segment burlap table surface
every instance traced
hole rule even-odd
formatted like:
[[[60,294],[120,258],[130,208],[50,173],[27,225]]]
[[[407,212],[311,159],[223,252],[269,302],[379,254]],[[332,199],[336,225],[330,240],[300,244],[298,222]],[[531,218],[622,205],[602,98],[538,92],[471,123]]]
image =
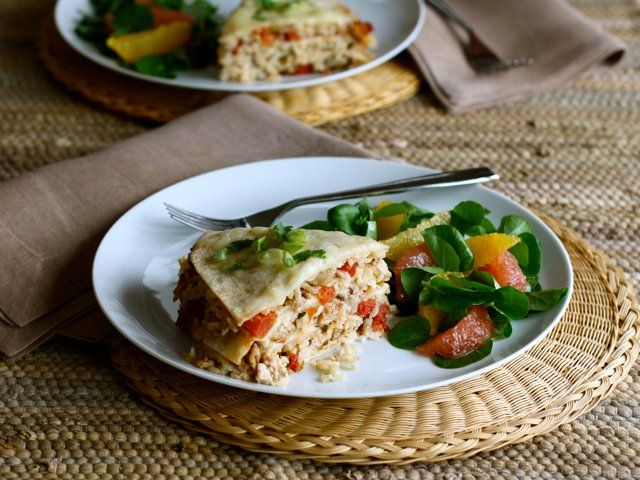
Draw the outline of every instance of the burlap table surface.
[[[324,466],[308,461],[289,461],[266,455],[251,454],[205,438],[162,419],[131,394],[111,365],[105,348],[56,339],[25,358],[0,365],[0,478],[167,478],[174,479],[221,478],[312,479],[545,478],[640,478],[640,386],[637,365],[609,399],[577,420],[532,441],[465,459],[434,464],[397,467]],[[637,287],[640,274],[640,4],[633,0],[580,0],[573,3],[631,46],[620,69],[593,73],[567,87],[518,104],[457,116],[444,115],[427,92],[392,108],[326,125],[320,128],[380,154],[401,157],[410,162],[437,168],[456,168],[487,163],[503,175],[495,188],[575,229],[595,246],[607,251]],[[52,4],[45,0],[3,0],[0,4],[0,179],[7,179],[45,164],[86,154],[154,126],[103,112],[59,88],[38,65],[32,42],[38,22]]]

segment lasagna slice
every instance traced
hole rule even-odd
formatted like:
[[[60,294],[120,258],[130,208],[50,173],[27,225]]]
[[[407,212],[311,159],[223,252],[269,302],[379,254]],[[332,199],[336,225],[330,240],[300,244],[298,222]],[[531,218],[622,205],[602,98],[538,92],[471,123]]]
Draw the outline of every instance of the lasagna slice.
[[[276,80],[283,74],[324,73],[365,63],[373,57],[369,49],[376,46],[372,24],[360,21],[355,13],[337,0],[243,0],[242,4],[230,15],[223,27],[219,41],[218,59],[220,68],[220,78],[226,81],[249,82],[260,80]]]
[[[238,228],[220,232],[206,232],[195,244],[186,258],[181,259],[179,279],[173,297],[180,302],[177,326],[197,341],[187,356],[196,366],[236,378],[271,385],[284,385],[291,373],[301,370],[309,360],[326,351],[353,341],[359,337],[380,338],[387,329],[387,318],[390,308],[387,298],[390,273],[384,259],[387,247],[371,239],[334,232],[311,230],[294,230],[280,225],[272,228]]]

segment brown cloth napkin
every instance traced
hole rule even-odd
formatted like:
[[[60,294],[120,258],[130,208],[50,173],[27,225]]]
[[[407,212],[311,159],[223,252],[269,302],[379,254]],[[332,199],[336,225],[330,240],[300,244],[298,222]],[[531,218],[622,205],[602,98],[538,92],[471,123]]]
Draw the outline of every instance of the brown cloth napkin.
[[[477,72],[469,65],[463,52],[465,37],[453,24],[428,7],[425,26],[409,50],[438,98],[450,112],[458,113],[520,99],[558,86],[592,67],[605,64],[612,65],[620,60],[626,48],[622,42],[585,17],[563,0],[445,0],[448,4],[501,59],[533,57],[536,63],[525,67],[489,72]]]
[[[366,152],[348,143],[303,125],[252,96],[236,95],[156,129],[87,156],[54,164],[0,184],[0,331],[0,353],[7,358],[27,353],[59,330],[77,338],[98,339],[108,331],[105,321],[97,311],[92,291],[90,274],[94,255],[101,238],[117,218],[143,198],[168,185],[197,174],[232,165],[274,158],[319,155],[369,157]]]

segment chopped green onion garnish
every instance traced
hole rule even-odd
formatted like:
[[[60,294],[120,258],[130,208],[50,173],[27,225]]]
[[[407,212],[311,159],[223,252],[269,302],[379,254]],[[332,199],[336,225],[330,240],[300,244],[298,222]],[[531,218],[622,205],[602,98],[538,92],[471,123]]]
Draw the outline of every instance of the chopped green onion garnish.
[[[252,250],[254,254],[258,254],[262,252],[264,250],[265,246],[265,241],[266,237],[265,236],[261,236],[254,240],[251,245]]]
[[[283,264],[287,267],[293,267],[296,263],[296,262],[293,257],[289,252],[285,251],[283,251],[282,260]]]
[[[290,241],[286,241],[281,244],[281,248],[286,251],[292,254],[294,254],[304,249],[304,243],[299,243]]]
[[[285,235],[285,242],[299,243],[304,244],[307,239],[307,235],[305,230],[299,229],[295,229],[297,230],[292,230]]]
[[[227,255],[227,250],[226,248],[222,248],[214,252],[214,253],[210,259],[210,261],[214,263],[218,263],[226,259]]]
[[[244,263],[238,263],[231,265],[228,269],[230,272],[238,270],[247,268],[247,265]]]
[[[313,257],[321,258],[325,258],[326,252],[321,249],[316,250],[305,250],[294,255],[294,260],[299,263],[307,260]]]
[[[257,257],[258,261],[262,264],[269,265],[273,265],[282,263],[283,259],[283,255],[284,251],[280,249],[276,248],[271,248],[260,253]]]
[[[242,250],[250,246],[251,246],[253,241],[251,239],[247,239],[245,240],[240,240],[232,242],[227,245],[227,248],[236,251]]]

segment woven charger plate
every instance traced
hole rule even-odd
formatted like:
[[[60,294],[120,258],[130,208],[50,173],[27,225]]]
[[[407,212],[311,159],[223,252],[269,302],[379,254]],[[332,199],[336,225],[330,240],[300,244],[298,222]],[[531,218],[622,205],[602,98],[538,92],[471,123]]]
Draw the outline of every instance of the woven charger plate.
[[[621,272],[602,254],[590,247],[569,230],[547,217],[543,217],[563,242],[571,257],[575,278],[573,298],[563,319],[541,343],[515,360],[477,378],[426,391],[382,398],[346,400],[324,400],[284,397],[245,391],[203,380],[172,368],[143,353],[126,341],[116,342],[112,350],[112,358],[116,367],[126,378],[128,384],[141,395],[142,400],[170,419],[224,442],[257,452],[271,453],[292,459],[311,459],[322,462],[364,464],[390,463],[401,464],[419,461],[435,461],[464,456],[518,442],[549,431],[591,409],[626,376],[640,350],[639,307]]]
[[[58,33],[51,15],[42,25],[37,40],[38,54],[46,69],[64,86],[106,109],[149,120],[165,122],[224,98],[227,94],[222,93],[173,87],[143,81],[114,72],[94,63],[80,55],[67,44]],[[420,87],[420,79],[408,60],[396,59],[363,73],[344,79],[312,87],[254,94],[289,115],[309,125],[317,125],[393,105],[414,96]]]

